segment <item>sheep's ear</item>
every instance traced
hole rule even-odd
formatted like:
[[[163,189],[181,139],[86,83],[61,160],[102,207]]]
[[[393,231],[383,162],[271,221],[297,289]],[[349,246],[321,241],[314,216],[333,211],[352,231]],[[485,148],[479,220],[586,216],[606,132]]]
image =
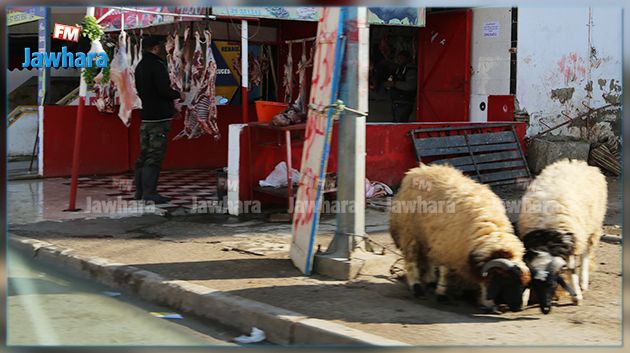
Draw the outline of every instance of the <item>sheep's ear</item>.
[[[529,286],[529,285],[531,281],[531,273],[530,269],[526,267],[525,270],[524,270],[519,267],[518,270],[518,274],[520,281],[523,286]]]

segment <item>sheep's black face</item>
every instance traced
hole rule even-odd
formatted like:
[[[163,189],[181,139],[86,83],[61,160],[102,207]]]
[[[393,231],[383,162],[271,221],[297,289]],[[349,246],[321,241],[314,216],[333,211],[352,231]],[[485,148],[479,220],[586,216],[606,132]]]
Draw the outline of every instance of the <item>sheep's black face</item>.
[[[558,273],[550,273],[545,270],[541,270],[531,269],[532,275],[531,288],[534,292],[539,300],[541,312],[544,314],[548,314],[551,310],[552,301],[558,284]]]
[[[558,283],[558,279],[560,271],[566,262],[559,257],[550,255],[548,252],[540,251],[530,250],[525,253],[524,259],[530,270],[532,278],[531,285],[531,289],[536,295],[540,304],[540,308],[543,314],[548,314],[551,310],[551,305]]]
[[[522,285],[521,278],[522,272],[518,266],[515,266],[507,270],[499,269],[492,270],[488,275],[489,279],[488,281],[487,298],[485,299],[493,300],[496,305],[506,304],[510,310],[515,312],[522,310],[523,303],[522,298],[525,287]]]

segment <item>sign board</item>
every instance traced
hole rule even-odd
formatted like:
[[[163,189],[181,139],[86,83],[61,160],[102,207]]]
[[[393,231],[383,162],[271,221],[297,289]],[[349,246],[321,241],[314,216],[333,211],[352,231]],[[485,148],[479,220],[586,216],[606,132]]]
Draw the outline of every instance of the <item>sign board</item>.
[[[323,8],[321,7],[213,7],[212,10],[213,15],[220,16],[265,18],[291,20],[314,21],[318,21]],[[404,7],[370,7],[368,10],[368,23],[373,24],[408,26],[425,27],[426,8]]]
[[[212,42],[214,55],[217,65],[216,87],[215,90],[217,102],[220,104],[227,104],[231,103],[240,86],[240,77],[234,67],[235,61],[239,59],[241,50],[240,42],[232,41],[219,41],[217,40]]]
[[[39,20],[45,18],[45,7],[11,7],[7,9],[7,26],[12,26]]]
[[[321,11],[322,8],[318,7],[224,7],[218,6],[216,7],[212,7],[212,14],[216,16],[245,17],[266,18],[288,20],[317,21],[319,20]]]
[[[318,26],[317,37],[309,104],[302,157],[300,176],[295,203],[293,209],[292,243],[290,252],[290,256],[295,266],[307,275],[311,273],[314,255],[313,248],[317,227],[325,178],[326,167],[329,153],[333,119],[336,113],[335,109],[326,109],[336,101],[339,87],[340,76],[343,59],[343,44],[339,37],[343,31],[343,26],[346,9],[337,7],[324,7],[322,11],[322,17]]]
[[[483,37],[498,37],[500,32],[500,25],[498,21],[495,21],[491,22],[485,22],[483,26]]]
[[[406,7],[368,7],[368,24],[390,25],[407,26],[424,27],[426,22],[425,18],[426,16],[426,8]]]

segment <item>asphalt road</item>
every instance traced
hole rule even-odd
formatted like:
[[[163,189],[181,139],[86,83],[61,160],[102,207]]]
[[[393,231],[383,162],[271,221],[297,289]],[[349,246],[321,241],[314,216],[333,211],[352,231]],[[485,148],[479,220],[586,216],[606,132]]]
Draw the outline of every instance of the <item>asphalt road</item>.
[[[232,345],[229,340],[241,333],[212,322],[182,314],[183,319],[166,319],[153,316],[151,312],[174,312],[172,310],[128,297],[123,292],[119,295],[109,288],[66,275],[42,266],[11,249],[8,252],[8,262],[7,341],[8,345],[74,345],[82,346],[99,345],[114,345],[189,346]]]

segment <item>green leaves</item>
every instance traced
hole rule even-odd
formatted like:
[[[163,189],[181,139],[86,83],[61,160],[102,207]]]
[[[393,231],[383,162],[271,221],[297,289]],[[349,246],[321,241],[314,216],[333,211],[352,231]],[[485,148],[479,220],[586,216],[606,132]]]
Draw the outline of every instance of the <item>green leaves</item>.
[[[88,38],[92,41],[100,39],[104,32],[100,26],[96,21],[96,18],[93,16],[85,16],[82,27],[82,34]]]

